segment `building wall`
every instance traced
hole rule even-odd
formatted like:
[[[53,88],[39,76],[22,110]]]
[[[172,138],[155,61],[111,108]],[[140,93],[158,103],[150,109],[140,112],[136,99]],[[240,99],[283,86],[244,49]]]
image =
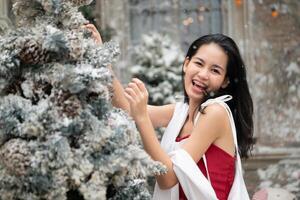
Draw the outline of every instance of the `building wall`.
[[[257,169],[265,169],[269,166],[277,163],[283,159],[300,159],[299,155],[300,145],[300,114],[300,88],[299,90],[300,81],[300,19],[299,12],[300,2],[296,1],[282,1],[262,0],[251,0],[244,1],[239,6],[233,1],[227,1],[224,4],[224,15],[227,20],[224,21],[224,32],[234,38],[237,42],[243,55],[248,71],[248,79],[254,103],[255,119],[255,135],[257,138],[257,144],[254,150],[254,155],[243,164],[246,170],[245,179],[249,193],[252,195],[258,188],[261,181],[258,176]]]
[[[255,14],[249,19],[254,33],[251,42],[253,45],[251,49],[253,56],[255,73],[254,80],[256,89],[255,94],[257,106],[257,112],[259,120],[257,124],[261,140],[261,144],[271,146],[300,146],[300,140],[300,71],[300,12],[299,14],[300,5],[300,1],[280,1],[282,4],[274,4],[274,1],[266,0],[262,4],[258,1],[253,1],[252,6]],[[271,7],[277,7],[276,14],[271,12]]]
[[[250,85],[253,96],[255,108],[255,134],[258,140],[258,144],[263,146],[280,147],[293,147],[300,146],[300,136],[299,132],[300,128],[300,92],[299,88],[300,62],[299,56],[300,48],[300,22],[299,14],[300,2],[296,1],[278,1],[275,3],[271,0],[266,0],[262,1],[256,0],[249,0],[239,7],[236,6],[232,9],[238,12],[234,12],[237,16],[231,18],[231,23],[235,25],[230,34],[234,36],[242,49],[248,68]]]

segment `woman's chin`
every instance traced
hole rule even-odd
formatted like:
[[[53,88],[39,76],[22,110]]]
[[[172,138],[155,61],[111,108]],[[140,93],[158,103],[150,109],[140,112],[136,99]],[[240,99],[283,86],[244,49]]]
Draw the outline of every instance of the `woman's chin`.
[[[198,101],[201,102],[205,95],[202,93],[194,94],[196,93],[192,93],[188,94],[190,100],[194,101]]]

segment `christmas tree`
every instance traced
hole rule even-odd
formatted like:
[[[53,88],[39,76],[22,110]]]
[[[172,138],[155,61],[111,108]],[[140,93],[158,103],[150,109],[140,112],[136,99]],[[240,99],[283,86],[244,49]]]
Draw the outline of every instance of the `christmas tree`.
[[[183,95],[182,90],[182,78],[181,80],[182,65],[184,60],[184,56],[180,49],[179,44],[175,43],[169,36],[156,33],[152,33],[147,35],[143,35],[141,44],[135,47],[133,55],[133,61],[135,64],[131,69],[132,75],[139,78],[144,81],[148,90],[149,94],[149,104],[156,105],[162,105],[170,103],[174,103],[176,99]]]
[[[145,178],[151,174],[159,174],[164,172],[165,168],[159,163],[153,161],[142,149],[138,133],[133,122],[125,112],[112,106],[111,102],[112,92],[112,76],[107,66],[115,59],[119,52],[117,45],[110,42],[103,45],[98,45],[92,40],[88,31],[82,27],[87,22],[78,10],[80,6],[89,4],[92,0],[13,0],[13,9],[17,28],[9,31],[0,37],[0,199],[10,200],[15,199],[33,200],[46,199],[150,199],[150,195],[146,188]]]

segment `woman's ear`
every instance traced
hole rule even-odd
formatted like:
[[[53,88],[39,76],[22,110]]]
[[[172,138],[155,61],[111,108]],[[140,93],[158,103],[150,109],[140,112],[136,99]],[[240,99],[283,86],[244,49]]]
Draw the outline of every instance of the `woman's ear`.
[[[223,82],[221,86],[222,89],[223,87],[223,89],[227,87],[228,86],[230,82],[228,77],[226,77]]]
[[[190,59],[189,61],[189,57],[186,57],[184,61],[183,68],[183,72],[185,73],[188,66]]]

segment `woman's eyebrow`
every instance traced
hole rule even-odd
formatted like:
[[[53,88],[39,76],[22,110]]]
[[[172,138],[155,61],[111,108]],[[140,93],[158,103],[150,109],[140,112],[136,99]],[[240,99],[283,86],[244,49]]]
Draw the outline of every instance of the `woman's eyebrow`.
[[[214,66],[224,71],[225,71],[225,69],[219,65],[217,64],[213,64],[213,66]],[[198,57],[195,57],[195,59],[203,63],[204,63],[206,62],[202,59]]]
[[[198,57],[195,57],[195,59],[196,59],[204,63],[206,62],[202,59]]]

